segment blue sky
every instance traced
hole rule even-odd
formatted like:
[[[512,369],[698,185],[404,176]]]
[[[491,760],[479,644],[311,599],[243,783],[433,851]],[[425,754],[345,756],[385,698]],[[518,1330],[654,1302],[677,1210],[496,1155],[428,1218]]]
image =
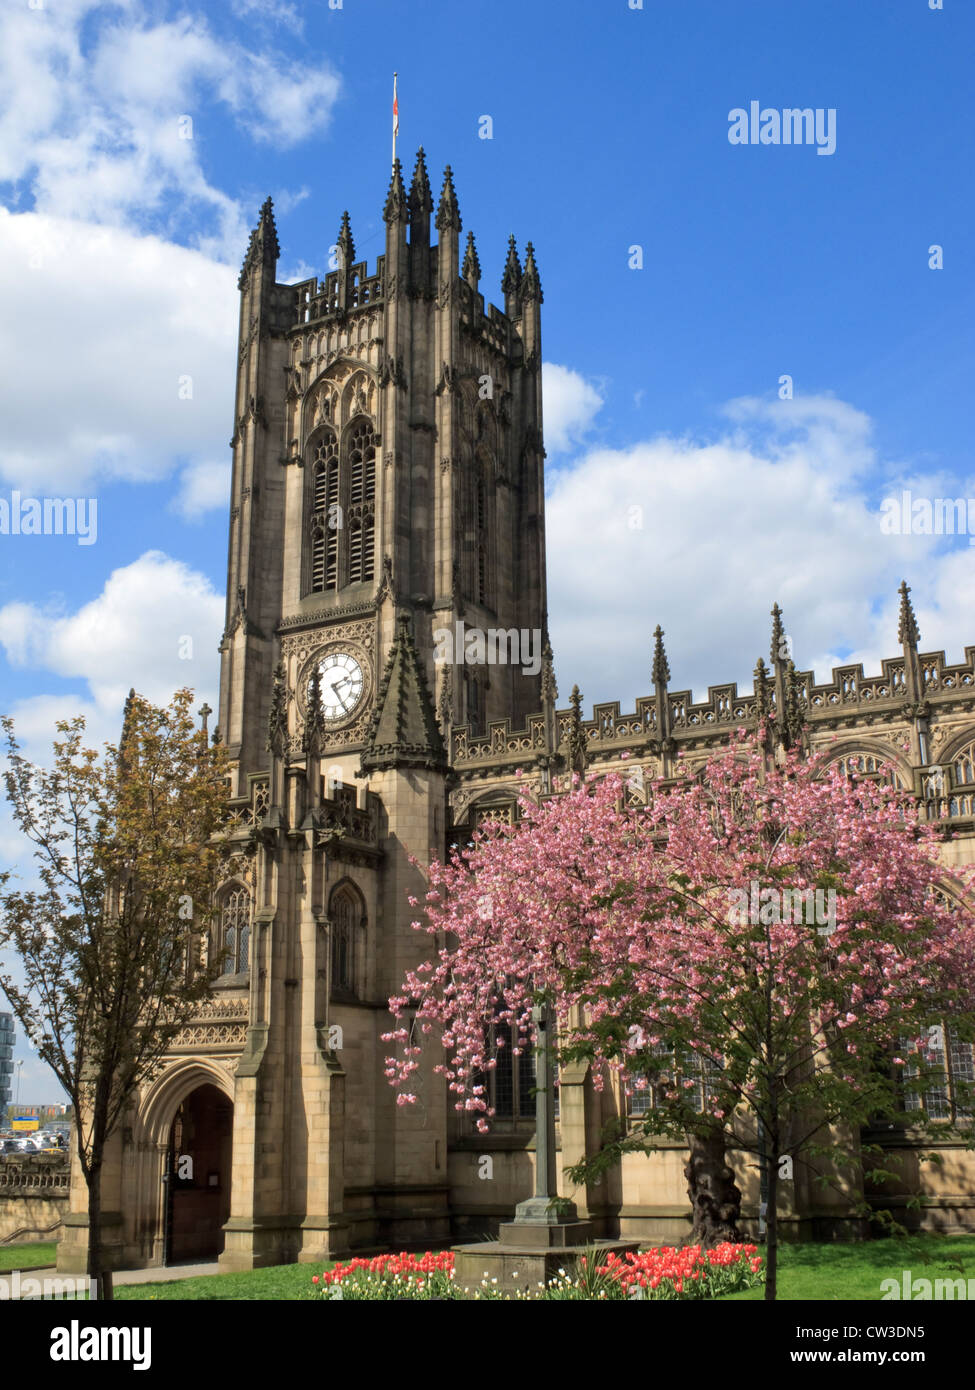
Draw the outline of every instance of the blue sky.
[[[285,279],[321,274],[346,207],[359,254],[373,262],[384,244],[381,211],[389,176],[391,72],[399,71],[400,153],[407,168],[423,143],[436,189],[450,162],[465,225],[476,234],[485,292],[497,302],[507,235],[533,240],[543,285],[551,629],[562,696],[578,680],[589,703],[646,692],[649,634],[663,622],[675,688],[749,679],[757,655],[767,654],[769,606],[782,602],[797,662],[824,680],[839,659],[876,664],[896,649],[895,588],[902,576],[913,586],[925,649],[946,646],[953,661],[975,640],[975,551],[964,537],[882,535],[877,514],[887,495],[972,497],[973,139],[968,92],[975,14],[962,0],[856,0],[727,1],[575,0],[479,5],[343,0],[341,8],[250,0],[207,5],[47,0],[38,9],[12,0],[0,18],[0,334],[0,496],[97,498],[97,538],[0,535],[0,700],[39,757],[59,714],[83,710],[98,737],[111,737],[129,684],[160,700],[185,683],[213,701],[222,613],[239,262],[261,201],[274,195]],[[836,153],[801,146],[729,144],[729,111],[750,104],[836,110]],[[0,823],[1,857],[17,863],[17,841]],[[778,399],[782,374],[794,378],[794,400]],[[943,246],[943,269],[929,268],[929,246]]]

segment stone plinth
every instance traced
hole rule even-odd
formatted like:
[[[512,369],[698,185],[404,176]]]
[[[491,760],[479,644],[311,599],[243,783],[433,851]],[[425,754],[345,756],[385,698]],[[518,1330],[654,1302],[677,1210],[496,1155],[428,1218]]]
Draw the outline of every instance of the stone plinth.
[[[499,1243],[506,1247],[540,1249],[563,1249],[576,1246],[583,1247],[593,1238],[592,1222],[578,1219],[574,1210],[570,1216],[561,1218],[551,1215],[549,1198],[535,1198],[519,1204],[516,1220],[500,1224]],[[539,1207],[537,1213],[531,1212],[532,1219],[520,1219],[522,1212],[535,1206]]]
[[[527,1288],[539,1292],[538,1286],[558,1277],[560,1269],[571,1275],[576,1261],[588,1252],[594,1253],[602,1264],[611,1252],[620,1255],[639,1249],[642,1242],[610,1239],[555,1247],[541,1244],[541,1232],[536,1228],[531,1237],[539,1242],[515,1244],[512,1239],[478,1243],[453,1247],[455,1258],[455,1283],[462,1288],[477,1289],[486,1276],[489,1282],[496,1279],[498,1287],[510,1292]],[[571,1230],[571,1225],[584,1226],[589,1224],[578,1222],[562,1226],[562,1230]],[[509,1231],[517,1228],[514,1223],[507,1223]],[[520,1228],[524,1231],[529,1229],[526,1224]]]

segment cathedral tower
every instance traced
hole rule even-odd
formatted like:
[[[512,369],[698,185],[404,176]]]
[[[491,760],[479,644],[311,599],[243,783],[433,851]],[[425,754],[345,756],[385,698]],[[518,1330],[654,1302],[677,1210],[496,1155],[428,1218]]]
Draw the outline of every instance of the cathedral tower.
[[[265,739],[275,666],[283,658],[296,717],[289,722],[292,751],[297,753],[312,663],[324,661],[324,749],[342,759],[362,748],[398,612],[406,612],[438,709],[479,731],[493,718],[519,722],[540,707],[540,674],[524,661],[434,667],[435,631],[468,628],[543,632],[546,623],[540,325],[541,287],[530,242],[522,268],[512,237],[503,278],[504,311],[484,302],[474,238],[469,234],[461,265],[461,218],[449,165],[435,212],[423,151],[419,151],[408,194],[396,162],[384,208],[385,248],[372,275],[356,255],[348,214],[344,214],[326,278],[285,286],[274,280],[279,249],[270,200],[263,207],[242,268],[226,623],[222,652],[219,733],[238,761],[240,779],[266,765]],[[431,219],[440,241],[430,245]]]
[[[536,720],[531,746],[552,753],[557,735],[546,619],[540,317],[542,290],[532,247],[509,242],[501,286],[504,310],[485,302],[474,235],[461,244],[462,219],[449,166],[435,203],[421,149],[407,190],[395,160],[383,211],[386,244],[373,272],[357,257],[350,217],[343,212],[324,279],[278,283],[279,245],[270,198],[262,207],[242,265],[227,584],[216,738],[229,749],[228,862],[209,943],[222,965],[213,997],[181,1035],[111,1144],[103,1195],[112,1264],[123,1267],[217,1256],[230,1271],[296,1260],[319,1261],[354,1248],[444,1242],[452,1234],[451,1194],[470,1164],[457,1158],[471,1138],[428,1054],[414,1074],[415,1104],[400,1107],[385,1075],[390,999],[430,947],[412,927],[427,865],[453,832],[451,747],[457,759]],[[84,1268],[87,1233],[82,1178],[76,1170],[63,1268]]]
[[[284,286],[275,280],[279,249],[270,200],[263,207],[243,263],[225,633],[222,640],[219,730],[233,761],[232,828],[236,858],[223,898],[220,935],[228,966],[219,991],[247,993],[247,1040],[235,1066],[232,1197],[222,1261],[230,1269],[296,1258],[315,1260],[359,1244],[445,1238],[448,1234],[448,1098],[428,1059],[417,1076],[417,1105],[399,1108],[384,1076],[386,1001],[423,954],[408,899],[423,892],[422,864],[445,850],[449,728],[467,723],[477,735],[494,719],[521,724],[542,705],[540,662],[546,624],[540,352],[541,285],[530,242],[522,266],[512,237],[503,276],[504,311],[484,302],[473,235],[460,255],[461,217],[449,166],[435,207],[422,149],[407,193],[397,160],[383,211],[386,245],[373,273],[356,255],[349,215],[344,212],[325,279]],[[494,633],[494,647],[466,652],[463,633]]]

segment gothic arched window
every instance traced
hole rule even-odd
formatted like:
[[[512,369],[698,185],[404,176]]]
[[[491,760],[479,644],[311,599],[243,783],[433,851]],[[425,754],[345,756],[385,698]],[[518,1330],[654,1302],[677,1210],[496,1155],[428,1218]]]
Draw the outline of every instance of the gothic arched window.
[[[354,504],[373,501],[375,496],[375,437],[371,421],[362,418],[354,424],[349,437],[350,491],[350,504]]]
[[[313,486],[311,536],[311,588],[314,593],[337,588],[338,570],[338,536],[341,520],[339,505],[339,462],[335,433],[329,429],[324,433],[316,446],[313,468]]]
[[[891,765],[891,761],[876,753],[870,752],[855,752],[846,754],[834,760],[831,765],[837,766],[846,778],[854,778],[864,780],[885,781],[888,785],[899,788],[903,786],[903,779],[900,773]]]
[[[350,521],[348,531],[348,541],[349,583],[360,582],[363,577],[363,534],[361,518],[353,517]]]
[[[490,477],[491,467],[489,458],[479,451],[477,459],[477,475],[474,482],[473,512],[475,556],[474,597],[479,604],[488,606],[490,591],[489,562],[490,535],[489,530],[489,504],[486,478]]]
[[[505,1022],[497,1018],[490,1026],[487,1037],[487,1052],[494,1057],[495,1065],[480,1073],[476,1082],[485,1088],[486,1096],[498,1120],[533,1122],[536,1112],[536,1098],[535,1087],[537,1072],[536,1041],[534,1036],[525,1036]],[[558,1058],[553,1052],[549,1059],[552,1076],[556,1119],[560,1117],[560,1089]]]
[[[331,988],[334,996],[355,996],[361,985],[362,957],[362,938],[364,927],[364,907],[360,894],[349,884],[343,884],[333,892],[329,910],[331,941]]]
[[[356,583],[372,580],[374,576],[374,528],[376,449],[378,441],[371,420],[362,418],[352,423],[347,438],[349,490],[348,497],[349,520],[348,529],[348,583]]]
[[[371,418],[360,416],[353,420],[345,432],[341,450],[334,429],[326,427],[317,438],[312,462],[309,498],[310,520],[307,533],[310,550],[309,580],[311,592],[337,591],[346,584],[371,581],[375,574],[375,525],[376,457],[379,438]]]
[[[975,740],[956,753],[952,760],[952,769],[954,789],[948,801],[948,814],[953,817],[972,816],[975,812]]]
[[[220,918],[220,946],[222,954],[222,974],[239,974],[247,971],[249,967],[249,949],[251,904],[249,890],[239,885],[227,892],[223,900]]]

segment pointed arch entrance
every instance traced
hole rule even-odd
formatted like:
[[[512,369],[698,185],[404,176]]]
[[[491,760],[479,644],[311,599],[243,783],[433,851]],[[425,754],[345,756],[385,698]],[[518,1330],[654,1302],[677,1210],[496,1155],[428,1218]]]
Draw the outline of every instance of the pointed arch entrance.
[[[220,1066],[203,1059],[186,1060],[165,1072],[156,1082],[142,1108],[142,1121],[157,1175],[154,1185],[159,1196],[156,1208],[155,1235],[152,1241],[155,1262],[166,1265],[192,1261],[215,1260],[224,1249],[223,1227],[230,1215],[232,1171],[233,1103],[232,1080]]]
[[[191,1092],[179,1105],[170,1127],[167,1167],[166,1203],[164,1237],[164,1264],[176,1264],[191,1260],[213,1260],[222,1253],[224,1244],[223,1226],[229,1217],[233,1122],[233,1103],[213,1084],[204,1084]]]

